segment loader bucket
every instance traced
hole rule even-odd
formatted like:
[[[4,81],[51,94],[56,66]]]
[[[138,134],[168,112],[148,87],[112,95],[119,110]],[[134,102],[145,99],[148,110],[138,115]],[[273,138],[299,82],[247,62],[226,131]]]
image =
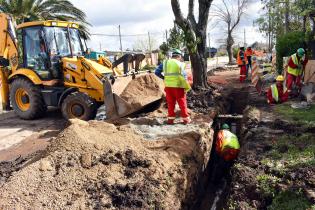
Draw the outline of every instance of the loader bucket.
[[[111,83],[107,78],[104,82],[104,102],[106,113],[106,118],[107,120],[111,119],[112,120],[127,116],[142,109],[146,106],[157,101],[161,100],[164,95],[164,86],[163,81],[152,73],[145,73],[132,76],[118,77],[113,85]]]

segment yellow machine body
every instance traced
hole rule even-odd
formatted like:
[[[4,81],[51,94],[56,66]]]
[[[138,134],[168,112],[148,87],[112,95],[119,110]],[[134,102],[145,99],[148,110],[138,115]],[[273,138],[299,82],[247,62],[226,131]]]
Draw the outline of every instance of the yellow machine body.
[[[10,17],[6,14],[0,13],[0,90],[3,109],[9,109],[11,105],[16,113],[23,119],[33,119],[43,115],[48,106],[60,107],[65,118],[78,118],[86,120],[95,117],[97,107],[104,103],[106,107],[106,114],[108,118],[116,118],[124,116],[138,110],[136,110],[119,96],[118,91],[120,94],[132,80],[130,76],[120,76],[121,72],[113,70],[112,65],[107,59],[103,58],[98,61],[93,61],[84,57],[85,53],[80,34],[78,30],[79,25],[73,22],[57,21],[53,20],[49,21],[43,21],[29,22],[21,24],[16,27],[21,33],[15,34],[15,28]],[[114,82],[115,76],[118,81],[116,87],[120,90],[115,92],[115,86]],[[158,95],[152,102],[161,99]]]

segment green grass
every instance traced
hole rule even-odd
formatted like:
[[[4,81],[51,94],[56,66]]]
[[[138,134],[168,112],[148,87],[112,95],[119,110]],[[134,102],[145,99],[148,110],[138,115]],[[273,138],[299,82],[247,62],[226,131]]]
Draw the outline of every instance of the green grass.
[[[313,105],[308,109],[292,109],[290,105],[286,103],[287,104],[282,104],[278,105],[275,107],[275,111],[286,119],[291,120],[302,123],[315,123],[315,106]]]
[[[261,161],[263,164],[273,168],[281,173],[283,173],[286,171],[303,165],[307,166],[315,166],[315,138],[314,134],[307,133],[299,136],[287,135],[279,137],[276,141],[276,143],[272,150],[267,153],[267,157]],[[285,150],[282,149],[285,148]]]
[[[262,174],[264,175],[258,175],[256,178],[259,184],[258,185],[259,188],[262,192],[265,197],[275,197],[276,193],[276,191],[275,187],[277,183],[281,181],[278,177],[267,174]]]
[[[274,198],[272,203],[271,206],[268,207],[268,210],[300,210],[313,209],[314,207],[305,197],[301,192],[296,192],[287,191],[279,193],[275,198]]]

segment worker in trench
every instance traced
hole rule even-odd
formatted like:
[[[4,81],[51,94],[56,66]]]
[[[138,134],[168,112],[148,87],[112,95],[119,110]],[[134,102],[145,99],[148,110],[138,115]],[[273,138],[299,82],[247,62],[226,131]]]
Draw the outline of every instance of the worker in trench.
[[[224,124],[223,123],[222,128],[217,134],[216,145],[216,150],[217,154],[221,157],[226,161],[232,161],[236,159],[240,151],[240,145],[238,139],[236,135],[230,131],[230,128],[228,124]]]
[[[164,61],[163,63],[159,65],[155,72],[156,75],[164,80],[165,86],[166,98],[168,109],[168,115],[167,124],[173,125],[176,118],[175,107],[177,102],[181,111],[182,124],[189,124],[191,121],[190,117],[188,113],[187,105],[186,94],[191,88],[187,80],[187,76],[185,68],[185,64],[182,60],[182,52],[176,48],[172,53],[172,58]]]
[[[288,66],[286,78],[286,86],[288,90],[289,97],[294,97],[299,95],[302,87],[302,78],[303,72],[308,61],[305,51],[303,48],[299,48],[295,54],[291,55],[288,62]],[[293,94],[292,93],[292,89],[294,84],[297,89],[297,93]]]
[[[267,100],[268,104],[277,104],[282,103],[288,100],[289,93],[284,82],[284,78],[282,75],[278,75],[276,79],[276,84],[271,85],[267,92]]]
[[[240,48],[237,55],[237,63],[240,68],[240,81],[241,83],[245,82],[247,75],[246,77],[247,73],[247,63],[248,63],[246,54],[245,53],[245,49],[244,47],[240,47]]]

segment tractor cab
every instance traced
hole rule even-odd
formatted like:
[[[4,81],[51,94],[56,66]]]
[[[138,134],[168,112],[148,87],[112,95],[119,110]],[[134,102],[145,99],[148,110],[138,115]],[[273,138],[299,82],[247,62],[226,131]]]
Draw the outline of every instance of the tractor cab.
[[[23,43],[19,47],[19,60],[20,68],[30,69],[34,71],[43,81],[57,79],[62,79],[63,75],[61,60],[65,57],[75,57],[84,56],[85,52],[84,46],[80,36],[77,24],[73,23],[58,21],[41,21],[37,22],[24,23],[18,26],[18,37],[19,43]]]

